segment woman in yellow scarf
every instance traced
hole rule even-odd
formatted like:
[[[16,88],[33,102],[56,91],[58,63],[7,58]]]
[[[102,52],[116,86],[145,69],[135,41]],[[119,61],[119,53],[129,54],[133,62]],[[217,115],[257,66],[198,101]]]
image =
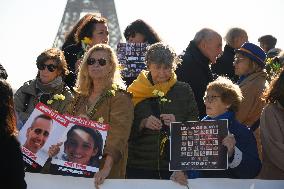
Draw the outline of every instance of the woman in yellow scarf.
[[[132,100],[135,106],[134,115],[134,119],[129,144],[129,153],[127,167],[127,178],[140,179],[169,179],[171,174],[168,167],[169,163],[169,127],[171,122],[178,121],[198,120],[198,111],[193,93],[190,86],[185,83],[177,81],[174,71],[177,65],[180,61],[178,57],[171,47],[163,43],[159,42],[150,46],[146,53],[145,60],[148,71],[142,71],[136,80],[128,87],[128,92],[132,93]]]

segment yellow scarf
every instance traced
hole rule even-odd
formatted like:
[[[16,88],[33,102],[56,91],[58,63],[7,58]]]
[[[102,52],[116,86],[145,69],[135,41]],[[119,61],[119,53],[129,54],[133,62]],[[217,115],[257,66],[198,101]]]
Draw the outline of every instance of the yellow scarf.
[[[133,94],[132,99],[135,107],[139,102],[140,102],[147,98],[156,97],[153,93],[154,89],[164,92],[164,94],[168,94],[167,93],[173,85],[177,82],[177,78],[175,73],[173,71],[169,81],[160,84],[152,85],[151,83],[147,78],[149,71],[147,71],[143,70],[139,75],[137,79],[133,81],[133,83],[128,87],[127,91]]]

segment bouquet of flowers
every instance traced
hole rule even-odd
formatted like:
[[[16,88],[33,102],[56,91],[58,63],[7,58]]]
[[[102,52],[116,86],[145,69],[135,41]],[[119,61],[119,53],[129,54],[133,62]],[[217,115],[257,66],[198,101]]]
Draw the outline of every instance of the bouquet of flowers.
[[[275,58],[267,58],[266,61],[266,71],[268,76],[267,80],[270,82],[280,73],[281,69],[283,66],[283,62],[279,61],[279,58],[277,57],[273,57]]]

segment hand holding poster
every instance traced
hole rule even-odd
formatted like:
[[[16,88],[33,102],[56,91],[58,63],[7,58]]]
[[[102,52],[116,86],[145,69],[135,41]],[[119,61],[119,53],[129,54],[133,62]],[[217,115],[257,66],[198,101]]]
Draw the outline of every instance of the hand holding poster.
[[[202,121],[194,122],[196,121],[182,123],[180,122],[175,122],[171,123],[170,156],[170,170],[223,170],[228,168],[228,157],[226,147],[222,145],[222,140],[228,135],[228,131],[227,120],[213,120],[211,121]]]
[[[103,148],[105,143],[107,132],[109,125],[103,124],[83,118],[79,117],[75,117],[66,115],[65,117],[71,122],[68,128],[61,138],[58,142],[64,144],[60,146],[59,153],[52,159],[50,169],[50,173],[53,174],[68,175],[80,177],[93,177],[95,173],[99,170],[99,161],[102,157]]]
[[[35,108],[31,115],[23,127],[20,131],[18,138],[22,146],[22,151],[25,164],[26,168],[26,171],[35,172],[39,172],[49,157],[48,152],[50,148],[58,139],[61,136],[68,125],[69,122],[64,116],[57,113],[42,103],[38,103]]]

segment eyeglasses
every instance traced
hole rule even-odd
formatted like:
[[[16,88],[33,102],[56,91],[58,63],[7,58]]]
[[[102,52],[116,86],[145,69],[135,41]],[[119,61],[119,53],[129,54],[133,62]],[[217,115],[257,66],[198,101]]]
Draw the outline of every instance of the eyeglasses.
[[[215,99],[220,97],[222,96],[212,95],[210,96],[205,96],[203,97],[204,103],[206,101],[210,103],[213,103],[211,102],[215,101]]]
[[[245,58],[235,58],[234,60],[234,64],[237,64],[244,61],[245,60],[247,59]]]
[[[49,132],[41,129],[40,128],[36,128],[35,130],[34,128],[34,134],[35,132],[38,136],[39,135],[43,134],[43,136],[48,137],[49,136]]]
[[[53,72],[59,67],[57,65],[51,64],[47,65],[42,63],[38,63],[37,66],[38,69],[41,70],[45,70],[43,69],[47,68],[49,72]]]
[[[107,62],[106,59],[102,58],[97,59],[97,60],[93,58],[89,58],[88,60],[87,58],[87,63],[88,65],[92,65],[96,63],[97,63],[101,66],[105,66]]]

